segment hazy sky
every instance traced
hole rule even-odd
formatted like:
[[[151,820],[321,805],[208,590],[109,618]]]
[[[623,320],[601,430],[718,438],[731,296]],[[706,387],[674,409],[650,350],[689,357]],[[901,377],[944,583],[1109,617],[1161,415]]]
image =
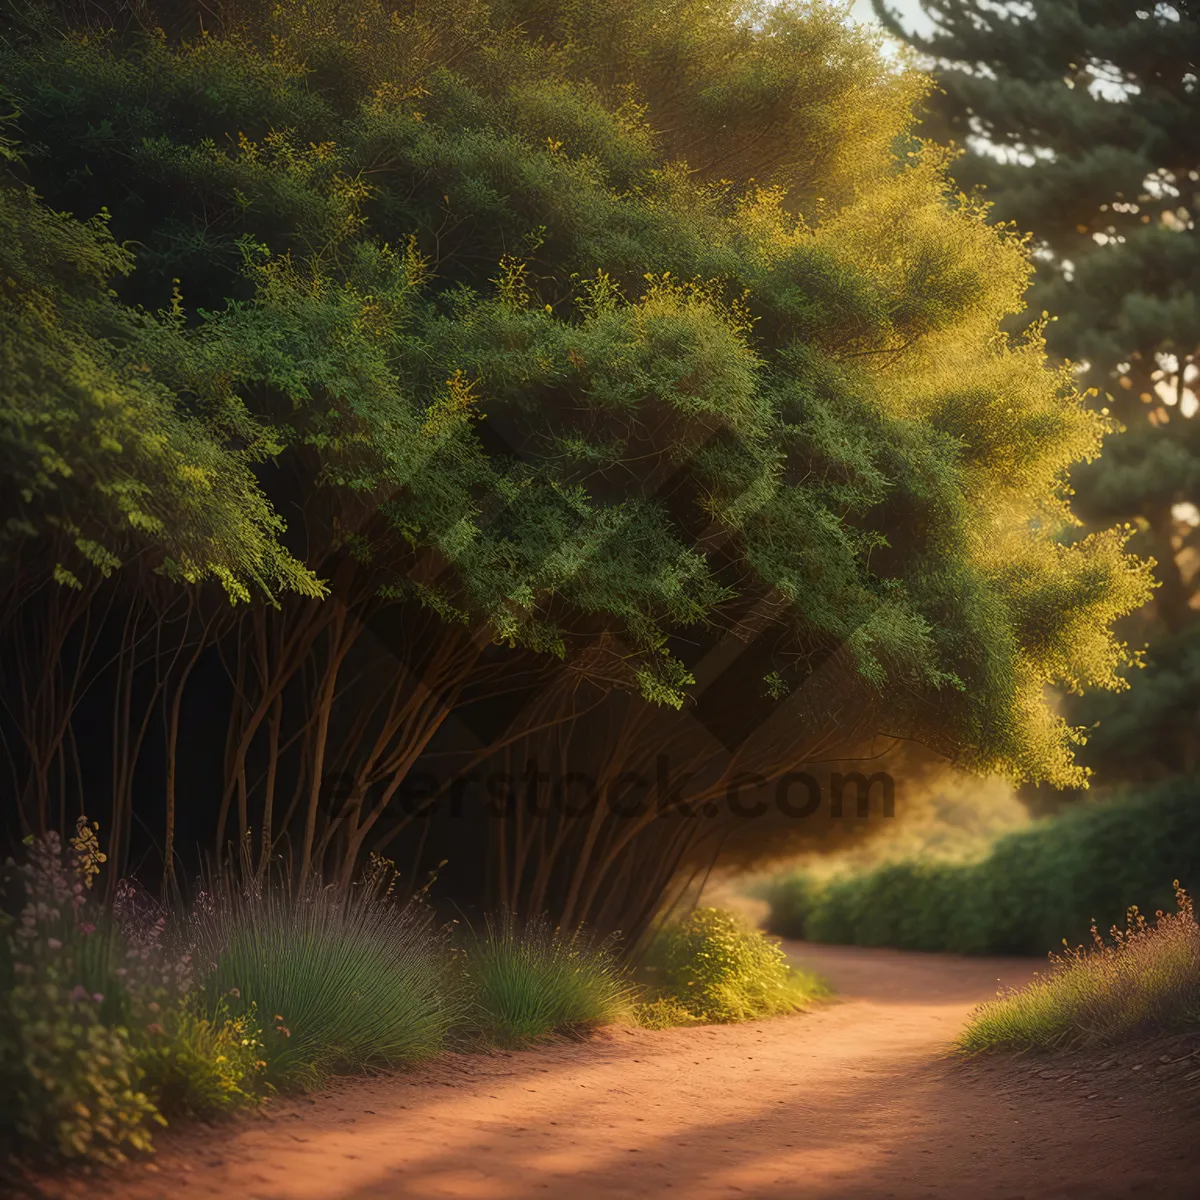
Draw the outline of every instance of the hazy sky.
[[[907,27],[912,28],[927,25],[920,8],[918,0],[887,0],[888,7],[900,14]],[[854,19],[864,22],[874,22],[874,14],[870,0],[855,0],[852,12]]]

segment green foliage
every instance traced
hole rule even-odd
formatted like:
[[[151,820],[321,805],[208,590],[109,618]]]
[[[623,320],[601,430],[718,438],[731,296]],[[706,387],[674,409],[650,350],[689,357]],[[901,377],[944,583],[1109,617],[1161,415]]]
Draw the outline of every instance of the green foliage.
[[[1081,384],[1096,390],[1094,408],[1113,414],[1125,428],[1107,437],[1103,455],[1070,471],[1076,511],[1091,527],[1129,521],[1139,530],[1130,548],[1155,557],[1159,589],[1143,627],[1127,631],[1132,638],[1151,637],[1150,671],[1131,677],[1135,693],[1126,703],[1099,696],[1068,704],[1068,719],[1101,730],[1080,759],[1106,779],[1148,780],[1194,768],[1200,743],[1168,710],[1196,686],[1193,606],[1200,584],[1195,558],[1200,535],[1193,506],[1200,501],[1200,306],[1200,234],[1200,153],[1193,133],[1200,121],[1200,92],[1194,84],[1200,49],[1200,19],[1193,4],[1133,6],[1108,0],[1040,0],[1017,11],[976,0],[922,0],[936,28],[928,35],[907,37],[929,60],[940,87],[930,98],[929,134],[957,141],[967,151],[951,169],[964,190],[982,189],[994,219],[1030,233],[1036,249],[1032,310],[1055,314],[1045,333],[1051,354],[1072,361]],[[876,9],[896,32],[885,0],[876,0]]]
[[[722,1023],[749,1020],[795,1011],[826,991],[815,977],[790,967],[780,946],[733,913],[713,908],[702,908],[660,931],[646,951],[646,971],[659,995],[659,1004],[650,1004],[642,1016],[648,1025],[684,1023],[680,1010],[695,1022]]]
[[[1150,922],[1135,908],[1130,909],[1125,929],[1114,927],[1107,943],[1093,926],[1093,944],[1052,956],[1049,970],[1030,983],[978,1008],[958,1042],[963,1051],[1055,1049],[1118,1044],[1135,1035],[1165,1031],[1200,1024],[1200,931],[1189,896],[1176,884],[1177,912],[1159,914]]]
[[[209,1005],[195,987],[194,955],[186,947],[191,923],[179,912],[172,919],[138,887],[122,881],[110,907],[99,903],[89,892],[104,859],[93,825],[81,817],[65,854],[56,834],[26,841],[25,862],[9,864],[8,883],[23,902],[17,917],[7,919],[0,955],[0,1110],[5,1149],[22,1156],[114,1163],[152,1150],[152,1131],[170,1115],[215,1116],[258,1102],[261,1041],[252,1010],[234,1016],[222,1001]]]
[[[202,983],[209,1012],[227,1005],[230,1012],[260,1026],[265,1079],[279,1088],[308,1088],[320,1085],[331,1073],[413,1062],[437,1053],[460,1012],[443,940],[431,929],[429,918],[416,909],[402,910],[368,887],[346,892],[317,888],[295,895],[274,886],[242,893],[226,892],[197,913],[198,953],[213,963]]]
[[[766,880],[756,890],[756,894],[770,905],[766,925],[770,932],[778,936],[791,939],[804,939],[807,935],[808,921],[820,899],[822,889],[816,880],[803,871],[789,871]]]
[[[571,1033],[620,1020],[631,1014],[632,988],[608,946],[594,944],[582,933],[567,934],[542,918],[520,925],[509,915],[487,923],[484,931],[467,949],[467,973],[476,1011],[472,1019],[486,1038],[502,1046],[520,1046],[554,1033]]]
[[[999,839],[986,857],[975,863],[902,862],[886,864],[864,873],[835,877],[820,887],[802,876],[780,878],[766,890],[772,908],[767,927],[777,934],[819,941],[966,953],[1039,954],[1053,949],[1064,935],[1078,942],[1095,922],[1112,925],[1134,903],[1150,909],[1170,901],[1163,877],[1176,877],[1190,887],[1200,876],[1200,840],[1195,819],[1196,780],[1187,778],[1087,805],[1080,805]]]
[[[1091,693],[1078,699],[1072,706],[1072,717],[1088,727],[1087,742],[1079,756],[1103,779],[1158,780],[1195,771],[1200,757],[1195,715],[1200,705],[1200,642],[1195,629],[1190,626],[1172,634],[1154,626],[1146,630],[1154,637],[1144,656],[1144,668],[1134,675],[1127,693]]]
[[[9,1148],[101,1163],[123,1162],[130,1153],[150,1150],[152,1124],[163,1121],[142,1083],[142,1073],[129,1028],[106,1020],[121,998],[85,987],[112,958],[112,938],[96,925],[101,916],[86,894],[91,858],[65,862],[56,834],[29,843],[28,861],[15,871],[25,899],[18,917],[8,920],[0,958],[0,1125]],[[86,843],[83,822],[77,841]]]
[[[940,63],[935,72],[944,92],[931,96],[936,132],[950,134],[970,152],[955,168],[955,177],[966,187],[984,186],[997,218],[1031,231],[1047,251],[1039,258],[1037,300],[1061,318],[1049,335],[1053,350],[1082,364],[1088,383],[1104,389],[1131,372],[1139,385],[1156,366],[1155,352],[1194,354],[1200,331],[1194,297],[1199,263],[1195,230],[1188,227],[1200,161],[1192,135],[1200,100],[1189,81],[1200,43],[1200,23],[1187,6],[1138,9],[1108,0],[1077,4],[1062,0],[1041,0],[1025,12],[1001,14],[974,0],[929,0],[923,6],[938,26],[930,36],[907,39]],[[1117,402],[1137,413],[1139,388]],[[1006,149],[1025,152],[993,154],[970,134]]]
[[[252,470],[272,449],[270,438],[232,396],[202,413],[166,384],[147,360],[189,357],[182,310],[155,316],[116,303],[110,285],[133,269],[133,254],[113,241],[104,211],[83,222],[50,210],[0,162],[0,378],[4,379],[0,421],[0,456],[6,524],[0,532],[0,552],[10,554],[23,538],[46,537],[56,556],[53,573],[58,583],[79,589],[90,576],[112,574],[129,555],[148,550],[164,573],[187,582],[216,578],[233,598],[249,599],[250,587],[270,592],[285,587],[318,596],[323,589],[277,541],[283,525],[262,495]]]
[[[266,1064],[260,1057],[262,1048],[261,1033],[252,1010],[232,1017],[223,1004],[217,1004],[214,1016],[205,1015],[196,1000],[170,1007],[152,1029],[136,1055],[146,1090],[154,1097],[157,1108],[166,1116],[214,1117],[257,1104],[260,1098],[256,1090],[257,1079]]]
[[[257,1101],[254,1085],[261,1068],[259,1035],[251,1014],[232,1016],[221,1003],[206,1011],[193,989],[192,955],[171,942],[165,915],[147,896],[128,884],[119,884],[112,909],[102,906],[89,893],[104,860],[93,825],[81,817],[65,854],[55,833],[29,841],[25,863],[11,866],[9,883],[19,885],[25,904],[6,930],[0,955],[0,1106],[8,1149],[21,1153],[110,1164],[152,1149],[152,1130],[173,1115],[215,1116]]]
[[[654,1030],[703,1024],[705,1020],[698,1016],[681,1001],[671,996],[658,995],[638,1001],[633,1008],[633,1020],[639,1027]]]
[[[1000,324],[1019,310],[1029,268],[1023,247],[947,186],[944,154],[911,138],[911,108],[926,82],[882,59],[870,37],[821,6],[623,0],[600,15],[575,4],[356,5],[319,2],[231,9],[224,29],[199,39],[54,37],[33,25],[0,52],[25,173],[49,205],[20,192],[19,222],[100,258],[90,275],[53,292],[70,328],[38,332],[38,363],[61,364],[82,345],[115,379],[104,387],[167,450],[143,462],[134,430],[100,431],[78,495],[42,464],[42,441],[67,464],[93,421],[93,392],[55,387],[56,438],[17,438],[19,475],[52,480],[29,491],[20,536],[84,527],[98,497],[110,497],[98,568],[113,569],[139,528],[153,564],[186,580],[215,575],[237,596],[319,591],[324,564],[350,550],[371,596],[415,599],[506,644],[564,656],[605,630],[620,638],[620,682],[658,704],[680,706],[693,680],[669,636],[683,627],[730,622],[731,600],[777,606],[779,634],[761,674],[777,697],[799,688],[834,648],[892,727],[1018,777],[1077,783],[1070,729],[1045,706],[1045,685],[1109,687],[1128,656],[1110,624],[1146,598],[1146,576],[1114,535],[1062,546],[1064,470],[1095,451],[1105,425],[1046,364],[1040,334],[1007,338]],[[115,239],[137,238],[136,270],[116,281],[120,299],[84,300],[135,261],[95,224],[102,209]],[[25,311],[48,289],[50,253],[16,275]],[[41,386],[4,396],[19,430],[47,407]],[[284,508],[303,528],[282,530]]]
[[[11,1124],[5,1125],[27,1149],[32,1146],[40,1153],[107,1164],[125,1161],[129,1154],[151,1150],[151,1124],[162,1118],[143,1089],[139,1066],[121,1027],[110,1028],[98,1021],[94,1003],[70,1001],[63,986],[18,985],[10,991],[5,1013],[6,1031],[0,1044],[0,1076],[4,1081]]]

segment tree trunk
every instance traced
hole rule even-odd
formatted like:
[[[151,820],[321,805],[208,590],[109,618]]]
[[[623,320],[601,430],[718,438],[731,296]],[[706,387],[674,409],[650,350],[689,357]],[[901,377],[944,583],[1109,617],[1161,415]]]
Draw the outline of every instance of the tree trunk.
[[[1174,520],[1169,502],[1152,506],[1147,512],[1156,563],[1155,573],[1160,583],[1154,601],[1157,615],[1170,632],[1177,632],[1192,619],[1193,612],[1188,603],[1190,598],[1175,556],[1174,535]]]

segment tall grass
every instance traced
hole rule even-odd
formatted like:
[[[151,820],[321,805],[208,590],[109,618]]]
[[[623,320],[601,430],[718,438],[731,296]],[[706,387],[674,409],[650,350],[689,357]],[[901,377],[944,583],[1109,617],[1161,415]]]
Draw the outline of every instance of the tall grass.
[[[1133,908],[1125,929],[1113,928],[1108,942],[1093,928],[1093,945],[1052,956],[1050,970],[1027,985],[978,1008],[960,1039],[959,1046],[967,1052],[1002,1049],[1047,1049],[1110,1045],[1137,1034],[1200,1024],[1200,930],[1189,895],[1176,883],[1177,912],[1159,914],[1150,922]]]
[[[633,988],[608,945],[596,945],[584,933],[558,930],[547,919],[536,919],[521,925],[509,914],[488,922],[467,948],[467,968],[475,1007],[474,1022],[486,1038],[502,1046],[519,1046],[554,1033],[578,1031],[628,1018],[632,1014]]]
[[[279,887],[225,894],[198,913],[199,951],[208,960],[204,991],[210,1005],[229,1004],[235,1011],[255,1016],[262,1031],[262,1053],[270,1083],[286,1088],[319,1086],[331,1073],[412,1062],[437,1053],[464,1009],[464,1000],[452,976],[445,938],[434,930],[429,913],[415,906],[402,909],[368,889],[310,889],[294,895]]]

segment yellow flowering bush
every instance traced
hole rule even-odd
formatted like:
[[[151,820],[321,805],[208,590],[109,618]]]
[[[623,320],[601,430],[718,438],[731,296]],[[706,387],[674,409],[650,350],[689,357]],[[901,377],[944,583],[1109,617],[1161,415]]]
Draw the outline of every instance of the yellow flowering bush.
[[[178,1006],[153,1028],[138,1056],[148,1089],[155,1097],[158,1105],[167,1115],[213,1116],[257,1103],[256,1084],[265,1066],[261,1033],[254,1010],[233,1017],[222,1004],[215,1015],[205,1015],[198,1005],[191,1003]]]
[[[769,938],[734,913],[714,908],[699,908],[679,922],[664,929],[652,943],[647,954],[647,970],[662,993],[661,999],[675,1003],[693,1018],[714,1023],[741,1021],[796,1010],[825,991],[817,979],[792,968],[776,939]]]

